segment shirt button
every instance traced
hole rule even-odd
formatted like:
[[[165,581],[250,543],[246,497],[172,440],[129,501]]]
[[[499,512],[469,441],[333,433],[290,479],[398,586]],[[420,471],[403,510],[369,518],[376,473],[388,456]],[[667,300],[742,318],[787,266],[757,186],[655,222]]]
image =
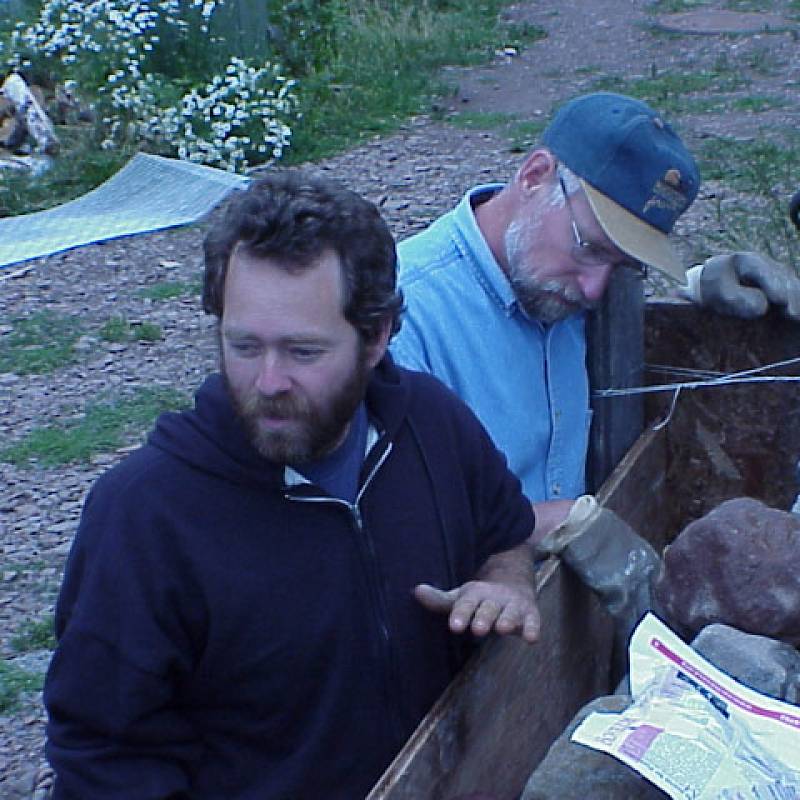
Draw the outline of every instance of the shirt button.
[[[559,495],[561,491],[561,489],[560,484],[556,483],[552,485],[552,493],[555,495]]]
[[[555,420],[560,421],[562,414],[563,413],[559,410],[555,410],[554,415]]]

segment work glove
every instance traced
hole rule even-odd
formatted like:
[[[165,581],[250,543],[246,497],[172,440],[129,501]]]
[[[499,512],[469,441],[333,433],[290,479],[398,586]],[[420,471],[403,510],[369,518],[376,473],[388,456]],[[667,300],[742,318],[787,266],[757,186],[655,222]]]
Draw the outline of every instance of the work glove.
[[[772,259],[753,252],[738,252],[712,257],[702,264],[689,269],[686,274],[687,285],[678,289],[681,295],[701,306],[709,308],[719,313],[749,319],[760,317],[766,313],[770,305],[778,307],[786,316],[795,321],[800,321],[800,279],[793,271]]]
[[[592,495],[583,495],[576,500],[567,518],[536,545],[538,555],[557,555],[595,594],[614,619],[615,627],[615,670],[619,676],[626,671],[628,640],[633,630],[646,612],[653,609],[651,584],[661,567],[660,558],[651,545],[640,536],[622,519],[609,509],[600,505]]]

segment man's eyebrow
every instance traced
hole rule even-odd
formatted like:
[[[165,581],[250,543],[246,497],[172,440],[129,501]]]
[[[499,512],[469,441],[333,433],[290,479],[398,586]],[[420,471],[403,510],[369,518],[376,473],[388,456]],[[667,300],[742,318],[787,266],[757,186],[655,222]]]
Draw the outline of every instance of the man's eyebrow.
[[[296,335],[294,336],[288,336],[281,339],[283,343],[292,345],[295,344],[318,345],[325,346],[331,344],[331,339],[320,335]]]
[[[278,341],[282,344],[287,345],[312,345],[327,346],[331,344],[332,340],[328,337],[321,334],[308,334],[298,333],[280,337]],[[223,326],[222,330],[224,335],[228,338],[236,339],[260,341],[261,337],[255,332],[233,326],[228,327]]]

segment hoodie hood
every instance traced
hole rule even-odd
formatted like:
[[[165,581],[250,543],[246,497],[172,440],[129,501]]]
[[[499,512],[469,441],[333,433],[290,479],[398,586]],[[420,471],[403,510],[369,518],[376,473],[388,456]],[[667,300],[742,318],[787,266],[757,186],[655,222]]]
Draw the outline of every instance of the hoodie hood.
[[[253,447],[233,406],[223,377],[216,373],[207,377],[196,393],[194,407],[181,412],[170,412],[160,415],[146,443],[204,472],[217,475],[231,482],[245,484],[264,484],[276,487],[283,487],[284,465],[266,459]],[[393,438],[405,418],[409,392],[406,378],[387,354],[373,371],[367,388],[366,401],[368,413],[381,432],[381,440]],[[374,408],[381,408],[379,416],[374,413]]]

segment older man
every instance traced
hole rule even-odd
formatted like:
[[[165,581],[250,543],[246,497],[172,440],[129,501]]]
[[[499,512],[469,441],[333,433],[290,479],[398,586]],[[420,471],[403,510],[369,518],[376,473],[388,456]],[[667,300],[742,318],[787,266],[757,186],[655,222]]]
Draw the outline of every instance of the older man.
[[[508,185],[491,184],[470,189],[456,208],[399,246],[400,282],[408,306],[403,328],[391,347],[396,360],[406,366],[436,375],[464,399],[486,426],[536,507],[539,532],[561,519],[575,497],[584,491],[585,461],[590,423],[584,313],[602,298],[614,270],[644,271],[642,265],[656,267],[681,282],[685,273],[666,236],[697,195],[700,177],[694,160],[670,125],[644,102],[613,93],[598,93],[579,97],[562,107]],[[752,253],[717,257],[704,280],[703,301],[719,309],[747,315],[752,295],[762,295],[800,319],[800,283],[779,266]],[[743,287],[744,282],[765,288],[763,293]]]

